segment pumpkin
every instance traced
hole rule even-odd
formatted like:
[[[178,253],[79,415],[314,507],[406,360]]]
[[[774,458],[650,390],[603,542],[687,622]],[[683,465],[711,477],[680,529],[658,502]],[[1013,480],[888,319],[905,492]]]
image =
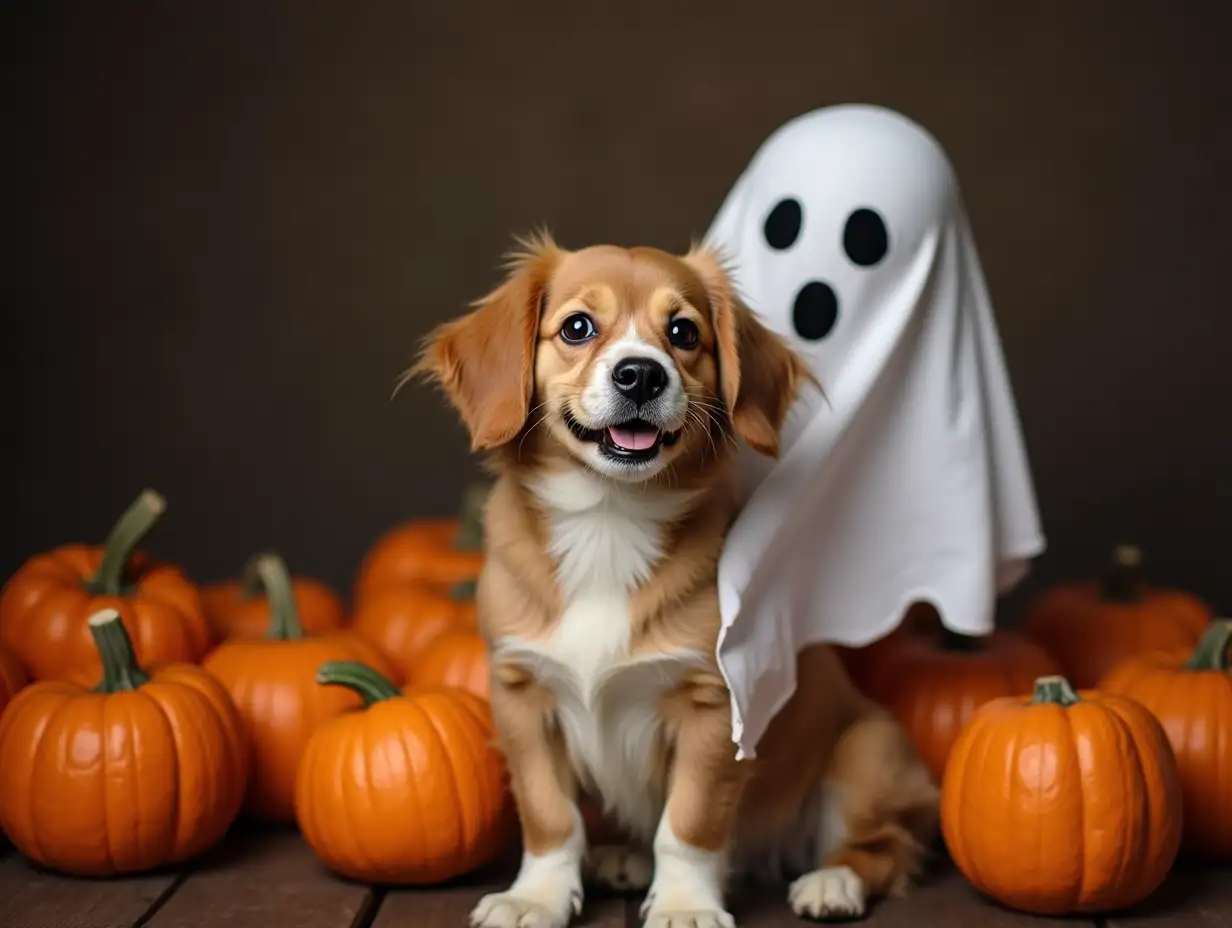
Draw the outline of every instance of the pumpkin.
[[[1177,856],[1181,837],[1182,796],[1177,763],[1160,723],[1141,704],[1121,696],[1095,691],[1075,692],[1065,677],[1049,676],[1036,680],[1032,696],[993,699],[980,709],[954,745],[942,783],[941,830],[953,862],[976,889],[1010,907],[1039,915],[1092,914],[1134,906],[1152,894],[1163,882]]]
[[[16,657],[3,648],[0,648],[0,715],[2,715],[5,708],[17,693],[25,686],[27,679],[24,669]]]
[[[400,586],[384,588],[373,593],[357,608],[353,620],[353,629],[373,644],[400,669],[404,679],[413,680],[415,669],[425,650],[441,635],[453,631],[477,631],[477,615],[473,583],[462,583],[449,588],[423,582],[409,582]]]
[[[337,630],[306,637],[299,621],[289,575],[281,558],[269,553],[257,559],[253,567],[270,605],[270,625],[263,639],[235,639],[222,643],[204,660],[203,667],[218,678],[232,695],[253,745],[245,809],[252,817],[271,822],[293,822],[295,778],[299,760],[313,731],[325,721],[361,705],[358,696],[345,689],[317,687],[315,677],[318,666],[330,660],[360,660],[373,665],[389,676],[400,676],[379,651],[351,630]]]
[[[1191,856],[1216,860],[1232,860],[1232,663],[1229,659],[1229,646],[1232,641],[1232,621],[1222,620],[1211,625],[1194,651],[1159,652],[1129,659],[1105,677],[1099,688],[1129,697],[1144,705],[1161,723],[1177,758],[1181,781],[1184,816],[1182,851]]]
[[[462,631],[446,633],[436,638],[425,650],[408,679],[417,686],[440,687],[453,687],[463,689],[487,701],[490,695],[489,665],[486,644],[482,636],[475,632]]]
[[[418,520],[394,528],[379,539],[361,562],[353,598],[355,605],[361,605],[377,590],[410,582],[422,581],[447,587],[477,578],[484,561],[483,550],[482,513],[487,490],[477,485],[466,490],[460,517]]]
[[[18,694],[0,720],[0,826],[20,852],[43,867],[75,875],[99,877],[140,872],[193,859],[219,841],[238,814],[243,799],[248,747],[239,718],[224,688],[198,666],[181,663],[141,668],[118,609],[105,608],[88,617],[87,625],[101,657],[102,679],[93,690],[62,680],[33,683]]]
[[[919,635],[902,641],[888,654],[874,679],[873,697],[889,708],[906,730],[919,755],[939,782],[944,772],[946,762],[954,742],[980,706],[993,698],[1030,695],[1036,677],[1060,673],[1056,662],[1039,647],[1015,632],[1001,628],[986,636],[965,636],[944,628],[936,637]]]
[[[903,642],[913,640],[918,637],[939,632],[942,626],[935,608],[930,603],[918,602],[910,606],[897,626],[890,632],[867,645],[857,648],[838,644],[830,646],[844,666],[851,680],[861,692],[870,693],[871,679],[887,657]]]
[[[410,885],[434,884],[472,872],[492,860],[510,837],[511,815],[503,762],[492,744],[495,734],[486,703],[461,690],[413,688],[403,693],[374,669],[355,662],[328,662],[320,668],[316,678],[328,689],[340,688],[363,703],[364,709],[326,722],[310,739],[299,767],[295,797],[296,819],[308,845],[335,872],[364,882]]]
[[[32,557],[9,579],[0,595],[0,643],[13,652],[33,679],[100,678],[102,669],[87,622],[88,616],[104,608],[118,609],[141,663],[198,662],[213,643],[198,588],[175,566],[156,563],[134,550],[165,511],[165,501],[158,493],[147,489],[121,516],[102,547],[72,544]]]
[[[1028,607],[1021,629],[1057,659],[1067,677],[1078,687],[1095,687],[1105,674],[1128,657],[1157,650],[1193,647],[1213,617],[1210,607],[1195,595],[1182,590],[1149,585],[1143,578],[1143,555],[1137,547],[1121,545],[1114,550],[1111,565],[1102,580],[1065,583],[1046,591]]]
[[[207,585],[201,591],[206,615],[217,639],[244,638],[250,639],[262,637],[268,629],[270,621],[270,608],[256,571],[256,559],[252,558],[245,567],[239,579]],[[291,576],[291,585],[298,618],[305,633],[314,633],[342,628],[345,624],[345,608],[341,599],[326,583],[310,577]]]

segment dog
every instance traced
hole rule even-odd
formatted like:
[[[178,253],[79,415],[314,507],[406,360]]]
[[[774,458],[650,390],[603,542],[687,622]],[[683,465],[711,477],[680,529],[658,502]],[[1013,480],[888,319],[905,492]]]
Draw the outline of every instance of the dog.
[[[817,919],[859,917],[879,895],[902,892],[917,872],[937,828],[938,790],[898,724],[857,692],[828,646],[798,655],[798,688],[757,745],[755,760],[735,760],[729,697],[715,657],[720,618],[715,571],[726,530],[739,510],[733,463],[737,440],[770,457],[778,455],[780,427],[801,390],[817,387],[804,362],[742,303],[720,256],[699,245],[679,256],[649,247],[594,246],[570,252],[542,233],[511,255],[503,281],[465,315],[435,328],[409,372],[442,388],[495,477],[485,510],[486,560],[476,591],[480,623],[490,655],[491,708],[522,826],[522,867],[508,890],[483,896],[469,917],[474,928],[563,928],[581,909],[586,883],[648,890],[641,912],[649,928],[734,928],[726,899],[731,875],[790,877],[789,904],[799,916]],[[588,847],[577,796],[593,794],[630,837],[629,845]]]

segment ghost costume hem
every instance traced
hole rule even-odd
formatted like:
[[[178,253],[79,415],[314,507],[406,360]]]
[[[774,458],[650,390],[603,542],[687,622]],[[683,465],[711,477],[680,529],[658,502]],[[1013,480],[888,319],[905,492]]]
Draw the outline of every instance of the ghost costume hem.
[[[741,295],[761,320],[802,352],[822,387],[799,398],[784,427],[779,461],[742,452],[743,507],[725,542],[717,577],[722,621],[717,658],[732,697],[733,731],[738,758],[752,757],[766,726],[794,691],[797,653],[822,642],[861,647],[892,631],[913,601],[932,602],[946,627],[971,635],[992,631],[997,597],[1019,582],[1045,547],[1024,441],[988,292],[953,170],[937,141],[911,119],[879,107],[853,105],[820,109],[788,122],[767,139],[729,193],[705,239],[727,258]]]

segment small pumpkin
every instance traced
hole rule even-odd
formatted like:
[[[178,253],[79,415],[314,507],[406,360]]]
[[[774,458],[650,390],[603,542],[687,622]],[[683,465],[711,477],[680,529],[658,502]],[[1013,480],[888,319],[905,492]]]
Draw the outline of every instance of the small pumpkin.
[[[495,734],[486,704],[463,690],[414,688],[403,693],[374,669],[355,662],[329,662],[320,667],[317,678],[324,688],[338,688],[363,701],[364,709],[328,721],[311,737],[298,770],[295,805],[298,824],[309,846],[332,870],[353,879],[382,884],[431,885],[470,873],[492,860],[509,839],[511,819],[503,762],[492,744]]]
[[[2,715],[5,708],[13,698],[26,684],[28,680],[23,667],[16,657],[0,646],[0,715]]]
[[[1030,695],[1036,678],[1061,672],[1056,662],[1041,648],[1013,631],[1000,628],[985,636],[967,636],[945,629],[933,636],[919,635],[901,640],[887,656],[875,677],[872,696],[888,708],[905,728],[919,755],[939,782],[954,743],[980,706],[994,698]]]
[[[473,486],[465,492],[460,517],[416,520],[394,528],[381,537],[361,562],[353,598],[356,607],[362,605],[376,590],[421,581],[436,586],[449,587],[461,582],[476,580],[484,561],[482,516],[487,487]]]
[[[407,677],[417,686],[462,688],[486,701],[490,698],[489,664],[486,643],[480,634],[470,631],[456,631],[442,634],[429,645],[415,665],[413,673]]]
[[[105,607],[118,609],[141,663],[198,662],[213,643],[198,588],[176,566],[154,562],[135,550],[165,510],[165,500],[153,490],[145,490],[121,516],[102,547],[71,544],[30,558],[9,580],[0,594],[0,642],[14,653],[33,679],[99,678],[102,669],[87,622],[88,616]]]
[[[1217,860],[1232,860],[1232,663],[1229,659],[1229,647],[1232,642],[1232,621],[1221,620],[1211,625],[1194,651],[1158,652],[1129,659],[1105,677],[1099,688],[1137,700],[1160,721],[1177,758],[1183,795],[1184,823],[1181,849],[1189,856]]]
[[[1008,906],[1037,915],[1092,914],[1126,908],[1142,902],[1162,884],[1176,858],[1181,838],[1182,797],[1177,763],[1161,725],[1141,704],[1117,695],[1095,691],[1075,692],[1065,677],[1051,676],[1037,679],[1032,696],[995,699],[981,707],[954,746],[943,779],[941,805],[942,834],[954,863],[976,889]]]
[[[219,841],[238,814],[243,799],[248,747],[239,717],[224,688],[199,667],[183,663],[141,668],[118,610],[105,608],[88,617],[87,625],[102,659],[102,682],[92,690],[66,681],[39,681],[20,691],[0,720],[0,826],[20,852],[43,867],[79,876],[103,877],[140,872],[193,859]]]
[[[353,620],[353,629],[373,644],[400,669],[404,679],[414,680],[415,669],[426,649],[440,636],[451,631],[477,631],[477,614],[473,583],[465,582],[448,587],[420,581],[384,588],[371,594],[356,610]]]
[[[1027,608],[1021,630],[1056,658],[1067,677],[1079,688],[1096,686],[1105,674],[1128,657],[1157,650],[1194,647],[1213,617],[1210,607],[1198,597],[1186,591],[1148,584],[1143,575],[1143,554],[1136,546],[1122,545],[1115,548],[1109,569],[1101,580],[1064,583],[1044,592]]]
[[[268,631],[270,620],[270,607],[257,574],[255,557],[247,563],[239,579],[224,581],[202,587],[201,592],[207,618],[218,640],[234,638],[258,639]],[[292,575],[290,580],[298,618],[305,633],[311,634],[341,628],[345,626],[346,612],[342,600],[326,583],[311,577]]]
[[[377,649],[351,630],[337,630],[306,637],[298,617],[290,579],[283,560],[273,553],[257,557],[253,567],[270,604],[270,625],[263,639],[232,639],[221,644],[205,660],[203,666],[223,683],[231,694],[253,744],[245,809],[254,818],[275,822],[293,822],[295,779],[300,758],[313,731],[324,721],[359,707],[360,699],[348,690],[316,686],[316,669],[330,660],[359,660],[371,664],[388,676],[401,677]]]

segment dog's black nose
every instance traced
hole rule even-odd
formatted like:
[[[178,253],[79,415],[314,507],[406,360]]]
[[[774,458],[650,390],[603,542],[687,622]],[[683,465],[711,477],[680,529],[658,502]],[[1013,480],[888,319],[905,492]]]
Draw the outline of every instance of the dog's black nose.
[[[661,364],[651,359],[634,357],[623,360],[614,367],[612,374],[613,382],[620,393],[640,406],[650,401],[662,393],[668,382],[667,372]]]

